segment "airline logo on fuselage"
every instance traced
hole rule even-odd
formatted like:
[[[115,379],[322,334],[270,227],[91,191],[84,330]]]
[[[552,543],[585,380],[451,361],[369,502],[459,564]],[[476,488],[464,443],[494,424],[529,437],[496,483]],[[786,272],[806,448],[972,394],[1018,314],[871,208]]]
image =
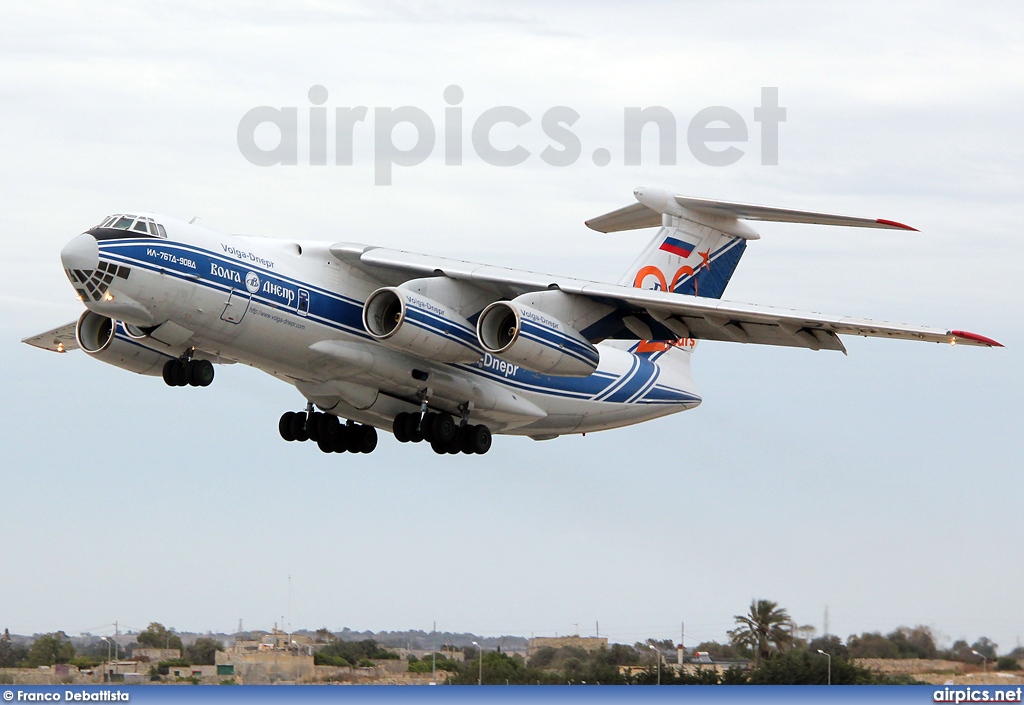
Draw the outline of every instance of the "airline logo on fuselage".
[[[214,277],[231,281],[238,284],[242,284],[243,282],[241,275],[238,271],[221,266],[215,262],[211,262],[210,267],[210,274]]]
[[[505,377],[514,376],[521,367],[500,359],[494,356],[489,353],[485,353],[482,359],[475,364],[484,369],[488,369],[503,375]]]
[[[238,259],[252,262],[267,268],[274,268],[274,262],[266,259],[251,252],[239,250],[233,246],[222,244],[223,251],[227,254]]]

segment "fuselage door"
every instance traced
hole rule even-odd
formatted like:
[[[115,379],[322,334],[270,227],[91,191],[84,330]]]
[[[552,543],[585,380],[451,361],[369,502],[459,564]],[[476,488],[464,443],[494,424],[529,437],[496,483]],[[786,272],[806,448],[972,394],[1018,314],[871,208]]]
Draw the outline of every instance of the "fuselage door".
[[[252,293],[246,291],[232,289],[229,293],[224,309],[221,315],[221,319],[227,322],[234,324],[240,323],[245,314],[248,310],[251,300]]]

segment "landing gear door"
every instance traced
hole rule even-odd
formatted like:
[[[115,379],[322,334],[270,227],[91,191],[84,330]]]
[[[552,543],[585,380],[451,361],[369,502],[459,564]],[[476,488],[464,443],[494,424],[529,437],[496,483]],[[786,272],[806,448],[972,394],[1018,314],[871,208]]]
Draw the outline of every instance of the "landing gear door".
[[[248,309],[251,301],[251,294],[247,291],[241,291],[232,289],[229,293],[224,309],[221,315],[221,320],[234,324],[240,323]]]

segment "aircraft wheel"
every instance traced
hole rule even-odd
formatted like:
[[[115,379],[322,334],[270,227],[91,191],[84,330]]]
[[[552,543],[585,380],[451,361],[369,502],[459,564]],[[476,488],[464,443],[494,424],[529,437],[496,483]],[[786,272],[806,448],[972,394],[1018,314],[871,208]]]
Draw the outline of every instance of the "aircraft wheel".
[[[434,430],[434,424],[438,415],[435,413],[427,413],[423,418],[421,426],[422,428],[422,433],[425,441],[432,444],[435,439]]]
[[[440,442],[436,440],[430,442],[430,446],[434,452],[440,455],[447,454],[448,450],[447,445]]]
[[[420,424],[420,414],[416,413],[409,413],[406,419],[406,434],[408,437],[410,442],[419,443],[424,440],[424,435],[423,430]]]
[[[484,425],[475,425],[472,431],[472,444],[473,452],[477,454],[485,454],[490,450],[492,439],[490,429]]]
[[[174,371],[174,386],[188,386],[188,374],[190,371],[188,368],[189,363],[184,363],[179,360],[175,360]]]
[[[294,412],[285,412],[281,417],[279,421],[279,432],[281,436],[285,441],[294,442],[296,439],[292,429],[292,425],[295,414]]]
[[[456,442],[458,443],[460,451],[465,454],[474,454],[473,443],[473,426],[469,425],[460,429],[456,437]]]
[[[326,453],[334,453],[334,444],[333,440],[325,437],[321,436],[317,442],[317,445],[321,452]]]
[[[371,425],[359,425],[357,433],[359,448],[359,452],[364,453],[371,453],[377,447],[378,438],[376,428]]]
[[[175,359],[170,359],[165,362],[162,371],[162,376],[164,381],[167,386],[177,386],[177,374],[176,367],[181,364],[179,360]]]
[[[406,443],[410,441],[410,438],[407,432],[407,418],[410,414],[403,412],[396,415],[394,419],[392,428],[395,439],[402,443]]]
[[[319,437],[333,443],[334,438],[340,428],[340,423],[337,417],[332,414],[325,413],[320,415],[317,426]]]
[[[207,387],[212,383],[215,373],[212,363],[207,360],[193,360],[188,363],[188,377],[190,385],[196,387]]]
[[[320,438],[319,427],[320,421],[323,415],[319,412],[313,412],[307,416],[306,428],[309,439],[315,442],[318,442]]]
[[[333,452],[338,453],[345,453],[348,449],[348,442],[350,427],[339,423],[332,440],[333,446]]]
[[[435,414],[432,426],[432,430],[434,438],[446,444],[450,444],[454,439],[458,430],[456,423],[451,414],[444,412],[443,413]]]
[[[296,441],[303,442],[308,440],[309,436],[306,430],[306,416],[305,412],[294,412],[291,423],[291,431],[293,436]]]

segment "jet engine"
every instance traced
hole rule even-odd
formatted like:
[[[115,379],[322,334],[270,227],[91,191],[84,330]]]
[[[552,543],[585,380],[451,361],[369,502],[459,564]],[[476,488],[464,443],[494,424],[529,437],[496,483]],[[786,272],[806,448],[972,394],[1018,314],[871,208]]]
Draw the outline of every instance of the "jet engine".
[[[572,327],[559,320],[516,301],[497,301],[484,309],[477,321],[477,331],[479,342],[485,351],[535,372],[559,376],[587,377],[598,367],[599,351]]]
[[[109,364],[141,374],[159,375],[165,362],[171,358],[167,355],[151,349],[129,338],[137,337],[123,323],[91,311],[85,311],[78,320],[75,331],[76,339],[81,349],[91,356]]]
[[[367,332],[380,343],[394,349],[415,354],[420,357],[447,363],[470,363],[478,361],[482,356],[474,329],[468,321],[449,307],[416,293],[394,287],[385,287],[372,292],[363,306],[363,323]]]

